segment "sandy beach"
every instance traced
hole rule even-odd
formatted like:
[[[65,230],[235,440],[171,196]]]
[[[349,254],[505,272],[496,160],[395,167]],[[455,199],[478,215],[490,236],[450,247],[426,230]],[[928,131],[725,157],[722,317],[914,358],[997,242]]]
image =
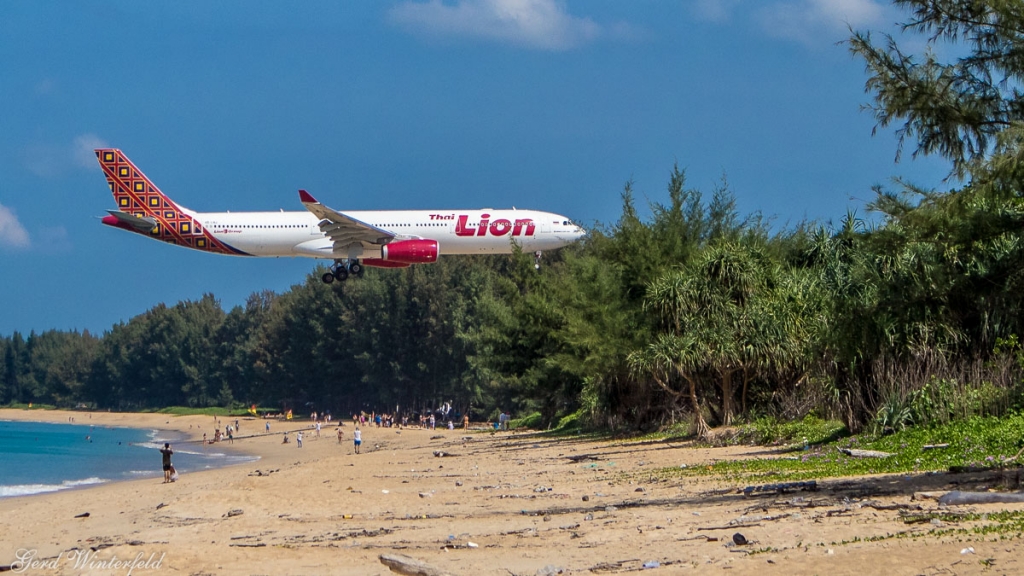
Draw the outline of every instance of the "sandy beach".
[[[479,430],[363,429],[363,454],[353,454],[351,421],[346,423],[340,445],[333,425],[323,429],[321,439],[307,429],[303,447],[281,443],[281,431],[301,428],[309,423],[272,421],[273,434],[264,435],[262,420],[242,419],[241,435],[257,434],[234,442],[233,449],[261,457],[258,461],[185,475],[170,485],[157,478],[105,484],[88,488],[0,500],[0,566],[28,574],[394,574],[378,559],[381,554],[404,554],[449,574],[603,574],[642,571],[657,574],[713,573],[748,574],[1024,574],[1020,535],[927,534],[934,529],[969,528],[970,522],[904,523],[900,513],[938,511],[935,500],[915,499],[915,493],[986,486],[991,476],[941,474],[822,480],[817,491],[749,497],[736,490],[743,486],[720,479],[664,478],[659,469],[774,454],[763,447],[695,448],[686,442],[597,441]],[[213,417],[100,413],[0,410],[0,419],[82,423],[176,430],[197,438],[213,429]],[[955,509],[981,513],[1024,509],[1024,504],[986,504]],[[741,533],[749,543],[735,546],[733,534]],[[154,452],[153,469],[159,471],[160,457]]]

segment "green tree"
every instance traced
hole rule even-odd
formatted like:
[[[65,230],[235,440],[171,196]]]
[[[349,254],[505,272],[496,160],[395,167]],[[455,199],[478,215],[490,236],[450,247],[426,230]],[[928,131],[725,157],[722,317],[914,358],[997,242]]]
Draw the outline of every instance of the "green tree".
[[[990,153],[996,137],[1006,129],[1024,120],[1024,95],[1018,87],[1024,71],[1024,5],[1015,0],[894,0],[895,5],[909,12],[910,17],[902,26],[904,31],[924,35],[925,42],[919,54],[906,51],[890,34],[877,44],[869,32],[855,32],[849,41],[851,51],[865,60],[869,77],[865,88],[875,96],[871,108],[880,127],[902,122],[897,131],[900,151],[907,140],[914,142],[914,154],[938,154],[952,161],[955,175],[964,176],[972,160],[981,159]],[[942,60],[939,54],[951,54],[948,59]]]

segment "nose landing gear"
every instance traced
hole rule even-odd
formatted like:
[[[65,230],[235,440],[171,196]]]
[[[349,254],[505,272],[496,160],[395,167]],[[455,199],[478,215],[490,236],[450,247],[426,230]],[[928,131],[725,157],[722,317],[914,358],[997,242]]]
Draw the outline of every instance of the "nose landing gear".
[[[350,276],[359,278],[363,276],[364,268],[362,264],[357,260],[336,260],[329,272],[325,272],[320,279],[326,284],[331,284],[336,280],[340,282],[347,280]]]

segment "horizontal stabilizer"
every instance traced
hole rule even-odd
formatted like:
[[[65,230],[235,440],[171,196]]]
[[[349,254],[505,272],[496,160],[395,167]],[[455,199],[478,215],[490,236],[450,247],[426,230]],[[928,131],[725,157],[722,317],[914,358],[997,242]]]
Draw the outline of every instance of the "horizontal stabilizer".
[[[121,228],[128,229],[144,233],[149,233],[157,227],[157,222],[154,218],[148,217],[138,217],[128,213],[114,210],[108,210],[109,215],[101,220],[105,224]]]

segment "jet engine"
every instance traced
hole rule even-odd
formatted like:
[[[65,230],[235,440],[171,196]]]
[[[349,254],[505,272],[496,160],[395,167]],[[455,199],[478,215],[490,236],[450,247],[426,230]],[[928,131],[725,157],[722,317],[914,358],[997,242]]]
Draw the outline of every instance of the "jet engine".
[[[381,250],[381,261],[388,262],[411,264],[432,263],[437,261],[439,253],[438,242],[434,240],[417,239],[393,242],[383,246]]]

